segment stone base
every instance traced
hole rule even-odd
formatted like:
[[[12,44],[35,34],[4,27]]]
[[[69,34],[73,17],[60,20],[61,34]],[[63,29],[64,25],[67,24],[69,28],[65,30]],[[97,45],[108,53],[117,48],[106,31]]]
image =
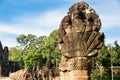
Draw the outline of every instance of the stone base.
[[[60,74],[61,80],[90,80],[90,76],[88,75],[88,71],[86,70],[76,70],[72,71],[68,72],[69,71],[65,72],[60,72]]]

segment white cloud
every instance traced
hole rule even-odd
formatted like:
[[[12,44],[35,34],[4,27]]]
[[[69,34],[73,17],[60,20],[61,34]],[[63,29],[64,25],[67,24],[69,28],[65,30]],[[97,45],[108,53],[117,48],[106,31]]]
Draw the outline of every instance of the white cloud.
[[[4,41],[1,40],[1,41],[3,45],[4,46],[8,46],[10,48],[15,46],[18,45],[15,39],[4,39]]]
[[[99,0],[101,1],[95,1],[99,3],[92,5],[99,15],[102,22],[103,29],[104,28],[119,27],[120,25],[119,20],[120,22],[120,9],[119,11],[120,7],[120,4],[119,6],[120,2],[117,0],[107,0],[103,1]]]
[[[49,35],[49,33],[53,31],[53,30],[58,28],[61,20],[62,20],[63,16],[65,15],[63,11],[59,10],[54,10],[56,11],[50,11],[46,12],[41,15],[37,15],[35,16],[31,15],[28,17],[23,16],[21,17],[17,17],[13,18],[12,22],[14,23],[8,24],[0,24],[0,32],[4,32],[16,34],[30,34],[28,33],[39,35]]]
[[[12,37],[6,37],[10,35],[5,36],[7,35],[5,34],[0,31],[0,41],[2,42],[3,46],[6,46],[11,47],[16,46],[17,42],[15,41],[17,40]],[[0,28],[0,30],[1,30],[1,29]]]
[[[105,43],[106,45],[111,44],[112,44],[116,41],[117,41],[119,45],[120,43],[120,39],[115,39],[117,40],[113,39],[109,38],[110,39],[105,39]]]
[[[15,46],[16,42],[15,40],[17,40],[11,36],[11,38],[9,37],[5,37],[3,36],[8,35],[3,33],[14,34],[18,35],[23,34],[34,34],[38,36],[44,35],[48,36],[50,32],[51,33],[54,30],[58,28],[61,21],[65,14],[65,12],[61,10],[55,10],[53,11],[48,11],[42,14],[38,15],[29,15],[29,17],[27,16],[26,18],[25,16],[15,17],[12,19],[12,23],[0,23],[0,34],[1,38],[0,39],[4,45],[8,45],[10,47]]]
[[[16,20],[23,23],[32,24],[36,26],[43,27],[41,28],[50,26],[55,27],[56,25],[56,28],[65,14],[65,11],[61,10],[53,10],[55,11],[50,11],[43,13],[40,15],[35,15],[37,16],[33,15],[32,16],[28,15],[31,17],[27,18],[23,16],[21,19],[19,16],[17,20],[15,17],[15,22]]]
[[[117,14],[107,14],[109,15],[105,14],[102,14],[100,18],[101,18],[103,28],[107,28],[116,27],[120,27],[120,21],[119,23],[120,19],[120,14],[119,13]]]

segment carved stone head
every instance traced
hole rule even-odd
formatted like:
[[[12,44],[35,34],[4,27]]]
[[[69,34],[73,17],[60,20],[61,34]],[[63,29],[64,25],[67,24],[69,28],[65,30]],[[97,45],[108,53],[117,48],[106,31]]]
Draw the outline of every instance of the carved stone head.
[[[61,22],[58,34],[58,39],[59,49],[62,50],[63,54],[63,56],[70,57],[68,58],[76,57],[80,57],[95,56],[100,48],[103,46],[104,42],[104,34],[100,32],[99,31],[101,27],[101,22],[98,15],[97,14],[86,2],[79,2],[81,3],[76,3],[70,7],[68,13],[63,19]]]

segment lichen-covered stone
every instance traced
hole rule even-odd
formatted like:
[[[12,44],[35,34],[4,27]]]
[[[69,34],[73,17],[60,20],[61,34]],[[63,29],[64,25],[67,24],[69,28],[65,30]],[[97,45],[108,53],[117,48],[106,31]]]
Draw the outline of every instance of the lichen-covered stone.
[[[76,3],[70,7],[67,15],[62,19],[58,32],[58,44],[59,48],[62,52],[62,57],[61,62],[59,67],[61,71],[61,80],[90,80],[90,75],[92,63],[92,57],[93,57],[97,56],[99,48],[100,50],[104,44],[104,34],[101,32],[98,31],[101,29],[101,22],[98,15],[95,11],[95,10],[90,7],[86,2],[79,2],[81,3]],[[77,73],[70,73],[72,72],[76,71],[75,72],[77,71],[81,73],[84,71],[88,71],[85,73],[88,75],[82,75],[78,73],[78,75],[76,76],[74,76]],[[66,77],[68,76],[72,76],[73,77]]]
[[[104,39],[104,34],[100,32],[99,31],[101,27],[101,22],[98,15],[97,14],[86,2],[82,2],[80,3],[76,3],[70,8],[68,13],[63,19],[61,22],[58,34],[58,40],[59,40],[58,42],[59,46],[62,51],[64,56],[69,57],[80,57],[84,56],[84,57],[88,56],[90,52],[93,52],[91,51],[95,49],[98,50],[101,46],[102,48],[102,44],[99,48],[96,46],[100,45],[101,41],[102,43]],[[80,51],[80,53],[78,54],[70,53],[74,51]],[[65,54],[68,53],[69,55]],[[97,52],[96,53],[97,55]]]

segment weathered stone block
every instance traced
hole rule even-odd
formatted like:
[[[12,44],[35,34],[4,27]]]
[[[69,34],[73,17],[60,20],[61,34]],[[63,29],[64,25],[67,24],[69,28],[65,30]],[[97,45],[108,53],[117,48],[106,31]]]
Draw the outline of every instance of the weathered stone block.
[[[70,72],[70,75],[73,76],[88,76],[88,71],[86,70],[74,70]]]
[[[60,72],[61,78],[61,80],[91,80],[89,78],[91,77],[88,76],[88,72],[85,70],[75,70],[73,71],[72,71],[68,72],[70,71],[66,72]]]

